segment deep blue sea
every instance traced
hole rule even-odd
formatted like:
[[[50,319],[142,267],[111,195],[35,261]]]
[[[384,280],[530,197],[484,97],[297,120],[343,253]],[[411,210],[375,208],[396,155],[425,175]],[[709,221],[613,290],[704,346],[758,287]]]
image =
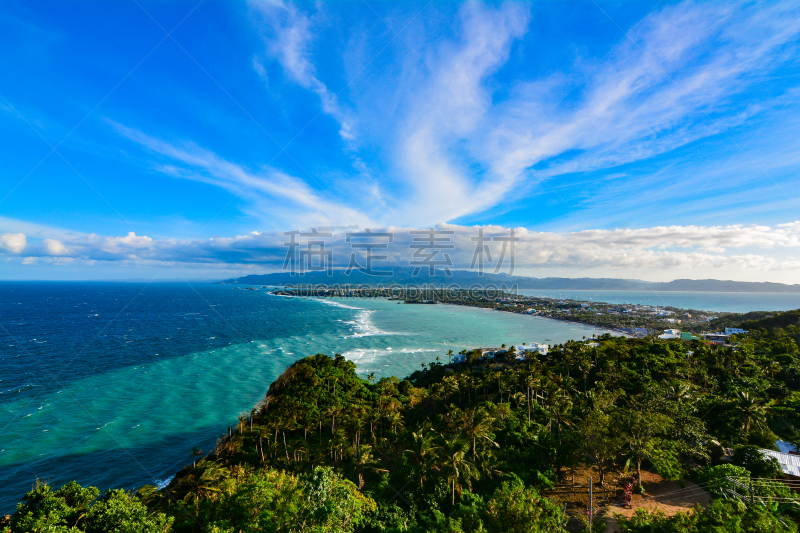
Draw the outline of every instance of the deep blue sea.
[[[244,290],[227,284],[25,283],[0,282],[0,513],[8,513],[37,478],[59,485],[71,479],[103,488],[137,488],[145,484],[164,482],[191,459],[189,453],[194,445],[208,452],[229,424],[263,398],[270,383],[294,360],[315,353],[341,353],[358,364],[359,373],[403,376],[438,357],[445,361],[447,350],[527,342],[559,343],[602,332],[596,328],[525,315],[449,305],[406,305],[386,300],[289,298],[272,295],[265,290]],[[799,295],[737,295],[677,293],[639,294],[581,293],[569,296],[589,296],[597,300],[637,302],[723,310],[784,309],[800,307]]]

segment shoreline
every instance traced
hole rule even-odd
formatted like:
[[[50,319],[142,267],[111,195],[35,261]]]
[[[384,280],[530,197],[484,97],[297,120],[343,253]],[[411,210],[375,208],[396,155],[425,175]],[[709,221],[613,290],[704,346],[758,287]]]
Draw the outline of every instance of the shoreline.
[[[607,302],[593,301],[589,304],[585,301],[571,299],[545,298],[504,293],[498,299],[496,291],[469,291],[465,290],[445,291],[414,291],[411,297],[394,292],[390,289],[335,289],[320,287],[308,289],[263,287],[271,294],[286,297],[361,299],[381,298],[406,304],[428,305],[443,304],[490,309],[511,313],[541,317],[568,323],[585,325],[626,336],[644,337],[657,335],[668,329],[680,328],[695,333],[718,330],[732,322],[737,324],[746,315],[760,313],[765,316],[751,317],[747,319],[769,317],[770,312],[735,313],[731,312],[713,313],[706,311],[670,306],[657,306],[637,304],[616,304]]]

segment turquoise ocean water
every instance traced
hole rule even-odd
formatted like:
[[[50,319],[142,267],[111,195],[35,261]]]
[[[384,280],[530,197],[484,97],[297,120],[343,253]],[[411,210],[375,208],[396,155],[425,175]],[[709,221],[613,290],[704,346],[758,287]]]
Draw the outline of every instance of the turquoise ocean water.
[[[446,305],[405,305],[385,300],[327,300],[273,296],[264,290],[241,290],[229,285],[165,285],[52,283],[0,283],[0,512],[7,513],[37,478],[59,484],[72,479],[104,488],[119,487],[132,488],[165,481],[190,460],[189,452],[194,445],[207,451],[240,413],[246,412],[264,396],[270,383],[294,360],[315,353],[341,353],[357,363],[360,373],[403,376],[438,357],[445,361],[447,350],[526,342],[558,343],[602,331],[594,328],[523,315]]]
[[[271,295],[265,290],[244,290],[228,285],[73,283],[0,283],[0,513],[7,513],[37,478],[59,484],[72,479],[104,488],[119,487],[132,488],[165,481],[190,460],[189,452],[194,445],[208,452],[228,425],[262,399],[270,383],[294,360],[315,353],[341,353],[357,363],[361,374],[404,376],[438,357],[445,361],[447,350],[526,342],[558,343],[602,332],[595,328],[524,315],[448,305],[405,305],[385,300],[289,298]],[[800,306],[797,295],[725,295],[718,293],[667,293],[530,291],[534,294],[599,300],[706,308],[712,310],[786,309]]]

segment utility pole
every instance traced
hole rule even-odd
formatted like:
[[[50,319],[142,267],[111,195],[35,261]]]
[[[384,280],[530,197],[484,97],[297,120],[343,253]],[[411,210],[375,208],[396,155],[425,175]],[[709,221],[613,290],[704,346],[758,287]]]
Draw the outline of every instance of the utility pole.
[[[754,494],[752,482],[752,479],[750,479],[749,482],[750,502],[752,506],[754,503]]]
[[[593,532],[592,531],[593,509],[593,479],[594,478],[590,477],[589,492],[589,507],[588,511],[589,521],[589,533]]]

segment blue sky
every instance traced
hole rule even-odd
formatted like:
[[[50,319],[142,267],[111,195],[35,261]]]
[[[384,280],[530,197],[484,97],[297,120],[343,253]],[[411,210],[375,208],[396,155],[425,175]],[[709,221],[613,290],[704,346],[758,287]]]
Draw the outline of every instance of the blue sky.
[[[467,268],[478,226],[500,235],[514,227],[519,237],[516,272],[538,276],[604,276],[667,280],[681,277],[800,282],[800,97],[800,3],[543,2],[490,4],[445,2],[336,2],[332,3],[206,2],[5,2],[0,8],[0,31],[4,36],[0,83],[0,279],[210,279],[280,269],[285,253],[283,231],[325,227],[341,245],[345,231],[389,229],[407,252],[408,229],[438,227],[455,231],[454,265]]]

